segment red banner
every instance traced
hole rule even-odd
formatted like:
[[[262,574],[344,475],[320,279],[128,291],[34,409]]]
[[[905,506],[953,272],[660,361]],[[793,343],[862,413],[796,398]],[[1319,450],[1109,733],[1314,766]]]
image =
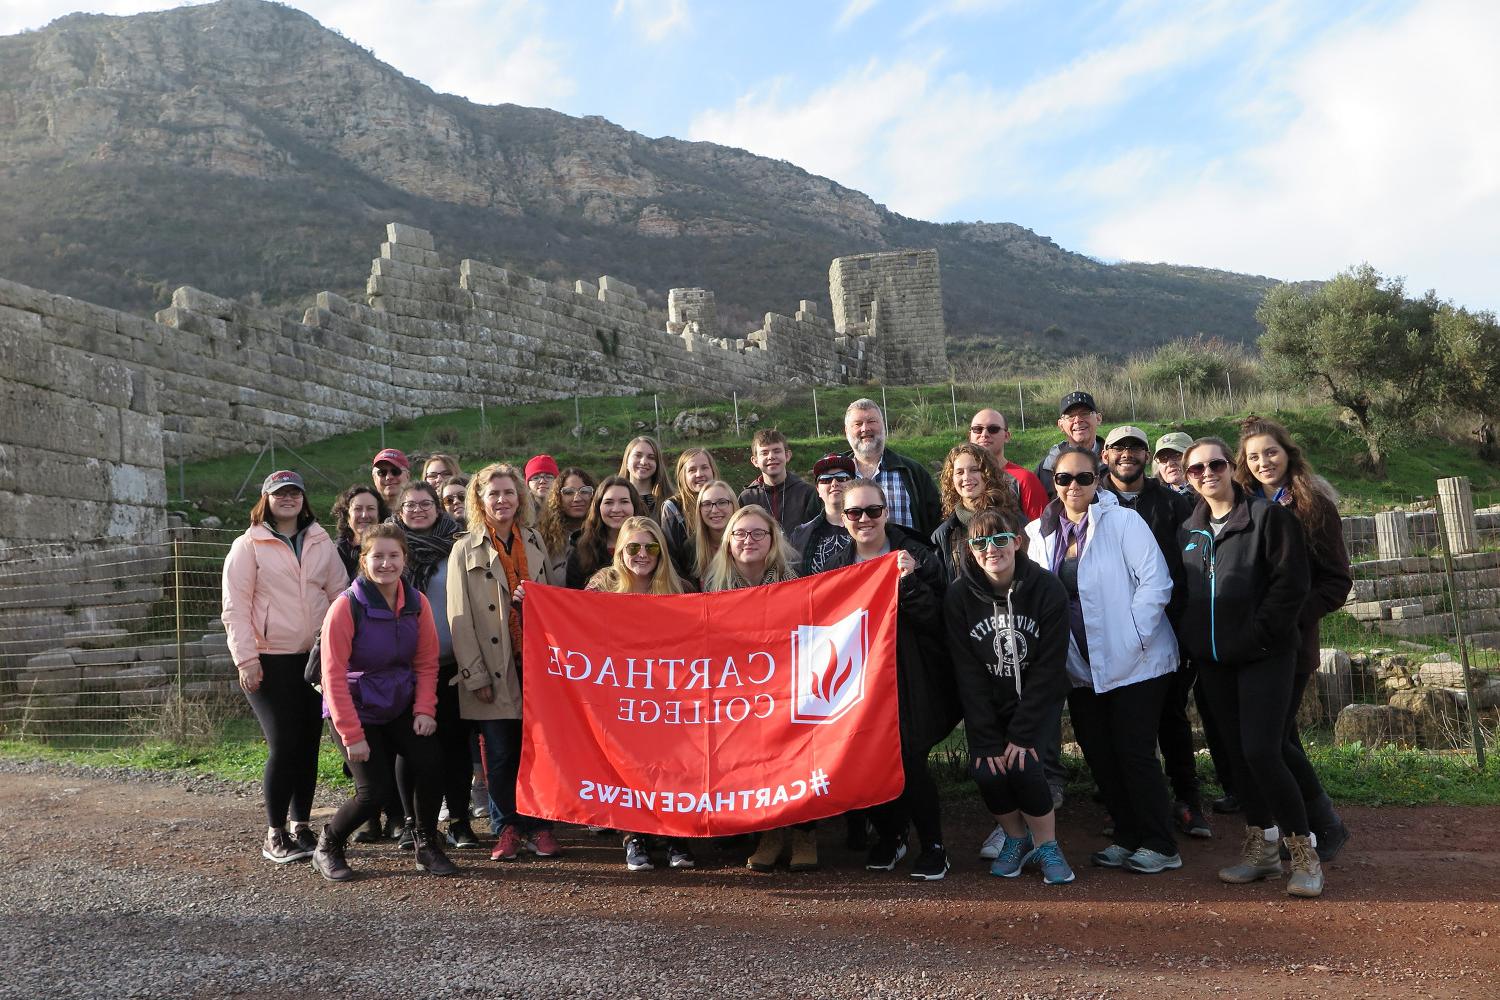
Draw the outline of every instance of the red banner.
[[[527,815],[643,833],[688,837],[716,836],[781,827],[890,801],[902,792],[895,661],[898,570],[893,556],[783,584],[712,594],[645,596],[572,591],[529,583],[525,595],[523,747],[517,805]]]

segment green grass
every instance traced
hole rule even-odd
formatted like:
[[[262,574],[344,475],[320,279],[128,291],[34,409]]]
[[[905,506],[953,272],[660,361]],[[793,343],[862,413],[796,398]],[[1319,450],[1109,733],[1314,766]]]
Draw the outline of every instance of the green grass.
[[[1459,805],[1483,806],[1500,804],[1500,766],[1491,756],[1484,771],[1478,771],[1472,754],[1450,754],[1386,747],[1370,750],[1356,744],[1336,747],[1310,742],[1306,750],[1330,795],[1342,805],[1383,806]],[[265,746],[254,720],[229,720],[217,740],[193,747],[164,741],[112,748],[84,748],[22,740],[0,740],[0,757],[21,760],[40,760],[97,766],[120,766],[166,772],[184,771],[237,781],[259,780],[265,760]],[[962,733],[956,733],[935,752],[934,767],[945,795],[973,795],[975,788],[962,769]],[[324,787],[348,789],[351,785],[343,773],[341,757],[326,739],[320,755],[319,781]],[[1092,793],[1093,785],[1082,759],[1065,755],[1069,795],[1078,799]],[[1206,795],[1219,794],[1207,756],[1199,756],[1199,771]]]
[[[253,452],[191,463],[184,468],[187,497],[199,504],[189,517],[217,514],[228,526],[242,526],[261,479],[274,467],[294,467],[303,473],[315,510],[325,517],[337,492],[349,484],[369,482],[369,458],[384,444],[420,456],[436,451],[456,453],[468,472],[496,459],[521,464],[533,453],[550,452],[562,465],[577,464],[600,476],[617,471],[625,444],[636,434],[653,432],[657,423],[652,395],[579,399],[576,404],[583,433],[574,437],[575,401],[571,399],[471,410],[389,421],[383,432],[377,427],[297,446],[295,456],[282,447],[262,459],[240,501],[234,499],[256,458]],[[689,444],[709,447],[728,481],[740,486],[755,478],[748,451],[752,413],[759,417],[758,426],[780,428],[792,441],[794,469],[804,474],[821,454],[848,448],[842,434],[842,410],[862,394],[881,400],[881,388],[864,386],[818,390],[816,420],[811,389],[791,389],[763,399],[740,398],[741,432],[734,433],[732,400],[688,393],[659,396],[663,445],[670,463]],[[1437,437],[1392,453],[1385,477],[1369,477],[1358,466],[1363,447],[1326,406],[1277,412],[1315,465],[1342,493],[1346,513],[1364,513],[1435,496],[1437,477],[1468,475],[1477,507],[1500,500],[1500,466],[1479,460],[1471,444]],[[997,405],[1008,414],[1014,437],[1007,455],[1030,468],[1060,438],[1053,409],[1028,399],[1027,430],[1022,430],[1016,407],[1017,383],[958,387],[956,426],[949,386],[886,388],[890,447],[936,468],[952,445],[966,438],[966,422],[980,406]],[[1218,435],[1234,443],[1241,413],[1219,419],[1139,423],[1153,438],[1172,429],[1195,435]],[[687,408],[704,408],[722,417],[724,431],[687,440],[669,429],[674,415]],[[168,469],[169,492],[176,498],[176,468]],[[1105,428],[1127,421],[1125,415],[1106,415]]]

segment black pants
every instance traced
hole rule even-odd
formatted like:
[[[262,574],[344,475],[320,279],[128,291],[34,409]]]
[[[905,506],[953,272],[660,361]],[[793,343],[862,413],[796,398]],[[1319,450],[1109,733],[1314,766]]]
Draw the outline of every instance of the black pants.
[[[1292,696],[1295,673],[1295,652],[1291,651],[1243,664],[1203,664],[1198,682],[1211,710],[1226,736],[1237,792],[1243,804],[1248,825],[1262,827],[1278,826],[1283,836],[1309,834],[1306,809],[1301,790],[1285,759],[1286,719]]]
[[[1042,762],[1046,780],[1050,788],[1065,789],[1067,782],[1067,772],[1061,758],[1061,720],[1067,702],[1061,699],[1043,720],[1039,733],[1037,750]]]
[[[449,682],[457,673],[456,665],[450,662],[440,664],[437,692],[436,735],[441,752],[441,791],[449,811],[450,821],[468,821],[473,768],[470,749],[470,725],[460,716],[458,688]]]
[[[1074,728],[1089,766],[1115,825],[1114,843],[1131,851],[1143,847],[1170,856],[1178,853],[1171,823],[1169,793],[1156,750],[1163,704],[1174,678],[1170,673],[1098,694],[1089,688],[1074,688],[1067,698]]]
[[[1303,748],[1297,723],[1297,718],[1303,695],[1313,675],[1309,673],[1294,673],[1291,699],[1286,717],[1285,740],[1283,747],[1285,761],[1299,787],[1304,803],[1310,805],[1320,801],[1325,795],[1323,787]]]
[[[1200,676],[1194,688],[1194,697],[1202,724],[1205,740],[1218,781],[1226,796],[1237,796],[1237,781],[1233,767],[1228,734],[1210,705]]]
[[[1158,734],[1158,741],[1165,770],[1175,799],[1196,810],[1202,809],[1193,746],[1193,734],[1187,711],[1188,702],[1197,673],[1196,668],[1184,661],[1174,673],[1166,694]]]
[[[1023,767],[1012,767],[1003,773],[991,773],[988,761],[983,759],[973,766],[972,773],[987,809],[996,816],[1008,814],[1018,810],[1028,817],[1043,817],[1052,812],[1052,797],[1045,770],[1039,759],[1033,759],[1028,755]]]
[[[408,709],[389,723],[364,725],[365,738],[370,750],[368,759],[360,762],[347,761],[357,790],[355,796],[341,806],[327,825],[330,835],[341,841],[345,840],[361,825],[378,815],[390,791],[390,760],[397,757],[404,759],[410,767],[414,780],[412,791],[419,828],[430,834],[435,830],[440,799],[439,788],[440,753],[435,736],[417,736],[413,730],[413,713]]]
[[[915,826],[922,849],[943,843],[941,823],[941,807],[936,785],[930,771],[927,758],[930,750],[921,740],[911,740],[903,733],[901,743],[902,762],[905,784],[902,794],[890,802],[870,809],[871,822],[881,840],[905,841],[909,825]]]
[[[266,739],[268,751],[263,778],[265,808],[268,826],[278,828],[286,826],[288,817],[297,822],[307,822],[310,816],[316,785],[319,748],[322,732],[321,697],[302,677],[309,653],[261,654],[260,659],[263,675],[258,691],[246,695]]]

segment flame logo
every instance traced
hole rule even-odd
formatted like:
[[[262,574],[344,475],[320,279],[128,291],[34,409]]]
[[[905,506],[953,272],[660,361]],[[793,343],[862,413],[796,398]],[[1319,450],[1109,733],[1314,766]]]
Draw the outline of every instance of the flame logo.
[[[840,664],[834,644],[830,641],[827,645],[827,664],[822,670],[813,672],[810,684],[812,694],[827,703],[832,704],[853,675],[854,665],[852,656]]]

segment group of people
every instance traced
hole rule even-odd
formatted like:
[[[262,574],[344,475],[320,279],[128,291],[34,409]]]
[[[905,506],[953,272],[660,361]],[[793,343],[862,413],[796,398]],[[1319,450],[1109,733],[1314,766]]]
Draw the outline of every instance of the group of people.
[[[1319,896],[1326,863],[1349,836],[1303,752],[1294,720],[1318,656],[1318,619],[1342,605],[1352,583],[1334,496],[1280,424],[1254,416],[1244,422],[1238,444],[1172,432],[1155,442],[1129,424],[1099,435],[1103,415],[1082,390],[1060,400],[1061,440],[1032,471],[1006,458],[1010,432],[1000,411],[981,409],[937,475],[888,447],[884,414],[872,399],[855,400],[844,414],[849,450],[817,459],[809,483],[795,474],[786,436],[763,428],[750,443],[756,480],[736,491],[706,448],[684,449],[671,472],[657,440],[641,435],[626,445],[618,471],[601,479],[538,454],[521,467],[495,462],[466,477],[454,455],[430,455],[416,479],[405,453],[385,448],[373,458],[371,482],[346,489],[334,504],[335,538],[318,525],[296,472],[273,472],[224,565],[224,622],[240,679],[267,739],[264,857],[278,864],[307,859],[328,880],[349,880],[348,841],[392,837],[414,850],[417,866],[439,876],[456,870],[444,847],[479,847],[470,819],[488,816],[496,861],[562,853],[550,822],[518,813],[526,586],[537,583],[616,593],[673,594],[764,586],[893,554],[899,574],[896,673],[904,789],[897,799],[849,818],[849,843],[865,846],[869,870],[896,870],[917,833],[911,877],[938,881],[951,869],[929,754],[963,722],[974,780],[997,825],[978,850],[997,877],[1035,868],[1052,885],[1075,879],[1056,837],[1064,709],[1109,816],[1108,845],[1090,856],[1094,866],[1153,875],[1182,867],[1176,835],[1212,836],[1199,791],[1187,705],[1193,694],[1224,795],[1213,808],[1246,814],[1241,859],[1218,874],[1232,884],[1279,876],[1290,861],[1289,894]],[[323,717],[330,719],[356,791],[315,837],[309,824]],[[753,870],[818,868],[817,830],[807,824],[759,833],[745,863]],[[627,868],[651,869],[652,838],[621,830]],[[666,842],[668,866],[694,867],[692,843]]]

